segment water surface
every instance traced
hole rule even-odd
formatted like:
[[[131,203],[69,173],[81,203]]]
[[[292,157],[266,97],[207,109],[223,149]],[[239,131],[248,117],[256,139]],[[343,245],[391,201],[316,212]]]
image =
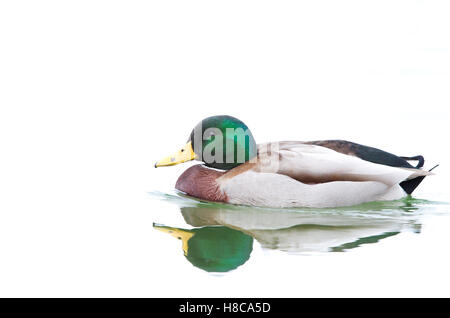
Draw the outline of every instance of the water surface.
[[[294,258],[305,257],[327,253],[347,252],[371,244],[377,244],[388,238],[393,238],[403,232],[408,232],[420,235],[424,216],[449,212],[449,206],[446,202],[431,201],[409,197],[398,201],[372,202],[350,207],[321,209],[307,208],[285,208],[281,209],[244,206],[200,201],[177,192],[169,193],[151,192],[152,200],[161,200],[169,203],[175,207],[177,212],[184,220],[184,224],[171,225],[170,215],[159,214],[154,217],[153,229],[169,234],[159,239],[164,240],[180,239],[179,251],[167,250],[167,253],[179,253],[184,255],[184,259],[198,269],[212,273],[238,271],[243,264],[253,261],[252,254],[255,247],[266,251],[271,250],[280,251]],[[258,259],[257,262],[264,262],[264,259]]]

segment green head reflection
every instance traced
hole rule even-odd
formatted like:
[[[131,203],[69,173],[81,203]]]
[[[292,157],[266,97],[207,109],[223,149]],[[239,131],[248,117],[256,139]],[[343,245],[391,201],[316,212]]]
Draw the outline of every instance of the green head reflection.
[[[224,226],[209,226],[190,230],[159,225],[152,225],[157,229],[167,233],[181,240],[185,257],[195,266],[209,272],[226,272],[234,269],[245,263],[249,258],[252,251],[253,241],[252,237],[241,232]]]

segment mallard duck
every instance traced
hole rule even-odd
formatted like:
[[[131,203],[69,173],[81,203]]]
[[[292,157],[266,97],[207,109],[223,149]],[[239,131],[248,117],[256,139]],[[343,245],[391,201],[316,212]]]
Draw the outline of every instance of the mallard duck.
[[[412,193],[424,178],[433,173],[421,169],[424,163],[423,156],[401,157],[382,150],[343,140],[269,142],[257,145],[249,128],[240,120],[231,116],[223,115],[205,118],[194,127],[185,146],[174,154],[156,162],[155,167],[169,166],[193,160],[200,160],[203,164],[191,166],[177,180],[175,188],[190,196],[203,200],[266,207],[329,207],[350,206],[372,201],[396,200]],[[417,161],[415,168],[407,161]]]

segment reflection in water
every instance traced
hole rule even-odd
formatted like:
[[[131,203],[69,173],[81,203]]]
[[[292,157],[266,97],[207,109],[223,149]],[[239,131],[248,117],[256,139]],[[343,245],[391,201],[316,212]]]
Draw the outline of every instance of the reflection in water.
[[[154,224],[154,228],[170,234],[178,239],[182,240],[182,245],[185,256],[193,265],[209,272],[225,272],[234,269],[243,264],[249,259],[252,249],[253,241],[252,237],[241,232],[230,228],[221,226],[217,227],[206,227],[189,230],[158,225]]]
[[[344,208],[322,209],[276,209],[240,206],[195,201],[188,197],[164,194],[159,196],[178,205],[185,222],[195,228],[190,230],[158,225],[153,225],[156,229],[166,232],[182,240],[182,245],[186,258],[195,266],[210,272],[224,272],[234,269],[243,264],[249,259],[254,238],[264,249],[274,249],[294,253],[327,252],[342,252],[366,244],[375,243],[385,238],[393,236],[405,230],[410,230],[419,234],[420,228],[419,217],[423,206],[429,202],[410,198],[398,201],[366,203],[362,205]]]

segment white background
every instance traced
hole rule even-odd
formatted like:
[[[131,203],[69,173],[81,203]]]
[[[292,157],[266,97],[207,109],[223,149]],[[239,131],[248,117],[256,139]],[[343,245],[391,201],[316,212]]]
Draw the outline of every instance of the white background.
[[[158,258],[166,247],[157,243],[164,238],[150,228],[155,212],[171,208],[148,197],[147,191],[170,189],[187,165],[155,170],[152,164],[184,144],[193,126],[207,115],[228,114],[240,118],[250,127],[257,142],[284,140],[345,139],[377,147],[402,155],[425,155],[427,166],[442,163],[435,177],[426,180],[417,192],[418,197],[448,198],[448,133],[450,122],[450,6],[444,1],[246,1],[1,1],[0,10],[0,296],[380,296],[449,295],[448,239],[441,219],[431,219],[417,244],[401,245],[419,239],[408,234],[391,244],[380,243],[352,254],[337,254],[306,258],[295,258],[282,254],[242,271],[219,277],[179,266],[176,260]]]

